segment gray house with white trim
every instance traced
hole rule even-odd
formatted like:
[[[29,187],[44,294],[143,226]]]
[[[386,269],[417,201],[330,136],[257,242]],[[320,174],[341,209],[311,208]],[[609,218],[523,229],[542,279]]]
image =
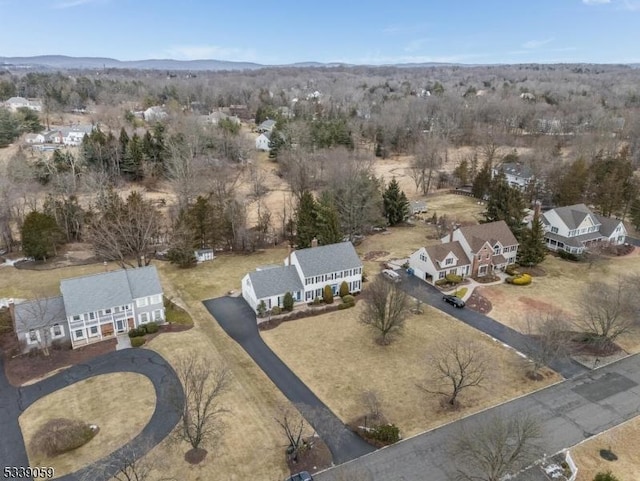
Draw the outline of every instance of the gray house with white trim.
[[[349,241],[321,246],[316,246],[291,252],[285,261],[283,266],[268,266],[259,268],[255,271],[245,275],[242,281],[242,296],[255,311],[262,300],[268,310],[276,306],[282,307],[284,296],[287,292],[291,292],[295,302],[310,302],[323,295],[323,290],[326,285],[330,286],[334,294],[338,294],[341,283],[346,281],[350,292],[359,292],[362,288],[362,263],[353,246]]]
[[[17,335],[20,341],[25,343],[26,350],[56,339],[70,340],[73,348],[112,338],[149,322],[161,323],[165,321],[165,314],[163,300],[163,293],[155,265],[142,268],[110,271],[92,275],[61,280],[60,288],[62,295],[51,299],[29,301],[16,305],[14,309],[14,321]]]

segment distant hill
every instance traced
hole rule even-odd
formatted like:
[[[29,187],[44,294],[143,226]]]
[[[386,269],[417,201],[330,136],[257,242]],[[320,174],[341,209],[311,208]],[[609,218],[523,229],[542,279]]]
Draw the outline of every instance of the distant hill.
[[[244,70],[264,68],[265,66],[256,63],[225,61],[211,59],[186,61],[169,59],[154,59],[127,61],[122,61],[110,58],[92,57],[73,57],[57,55],[43,55],[45,56],[22,57],[0,57],[0,65],[36,69],[40,68],[53,69],[94,69],[113,68],[124,69],[175,70],[195,71],[202,70]]]

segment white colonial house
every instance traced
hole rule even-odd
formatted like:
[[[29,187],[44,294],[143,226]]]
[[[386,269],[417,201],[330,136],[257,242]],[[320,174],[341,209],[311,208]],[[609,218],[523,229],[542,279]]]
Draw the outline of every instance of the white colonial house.
[[[194,255],[196,259],[197,262],[200,263],[208,261],[215,259],[215,254],[213,249],[209,248],[201,248],[203,249],[198,249],[194,251]]]
[[[63,279],[60,285],[62,295],[53,298],[28,301],[17,304],[12,307],[15,332],[25,351],[56,340],[70,342],[73,348],[113,338],[141,325],[151,322],[164,323],[165,317],[162,289],[155,266],[147,266],[142,268],[111,271],[77,278]]]
[[[509,185],[524,190],[534,179],[533,171],[528,167],[516,162],[503,162],[503,163],[493,168],[492,169],[492,177],[496,176],[500,173],[504,173],[506,179]]]
[[[42,104],[40,100],[34,99],[28,99],[21,97],[10,97],[4,104],[6,108],[10,111],[15,112],[21,108],[27,108],[27,109],[39,112],[42,110]]]
[[[71,128],[66,129],[62,129],[62,144],[69,146],[77,146],[81,145],[85,135],[89,134],[93,131],[94,127],[90,125],[78,125]]]
[[[24,142],[28,144],[41,144],[45,143],[45,138],[44,134],[40,133],[30,133],[25,136]]]
[[[276,306],[282,307],[285,294],[291,292],[295,302],[309,302],[322,297],[324,287],[329,285],[334,294],[338,294],[341,283],[346,282],[350,292],[359,292],[362,288],[362,263],[350,241],[322,246],[315,245],[306,249],[302,249],[291,252],[285,261],[283,266],[267,266],[259,268],[245,276],[242,280],[242,295],[255,312],[262,300],[268,310]]]
[[[272,135],[268,132],[264,132],[266,133],[262,133],[256,138],[255,142],[255,146],[256,150],[266,151],[270,151],[270,135]]]
[[[448,274],[455,274],[463,277],[470,275],[471,263],[459,241],[453,241],[420,248],[410,256],[409,264],[415,275],[424,280],[436,280],[443,279]]]
[[[562,250],[575,254],[581,254],[592,245],[603,242],[613,245],[623,244],[627,235],[627,230],[621,220],[603,216],[594,213],[583,203],[574,205],[556,208],[543,213],[541,219],[545,229],[545,241],[548,248],[554,251]]]
[[[451,231],[448,235],[441,239],[441,244],[427,247],[422,247],[412,254],[409,259],[409,265],[415,275],[426,281],[435,281],[443,278],[449,273],[464,276],[480,277],[491,274],[496,270],[504,270],[507,265],[515,263],[519,244],[512,232],[504,221],[488,223],[461,227]]]

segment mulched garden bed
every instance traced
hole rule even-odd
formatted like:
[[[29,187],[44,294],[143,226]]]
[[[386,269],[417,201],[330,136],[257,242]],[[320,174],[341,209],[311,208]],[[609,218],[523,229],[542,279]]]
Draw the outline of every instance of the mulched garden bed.
[[[381,448],[390,444],[384,443],[365,435],[365,430],[361,428],[365,426],[370,428],[387,424],[388,424],[388,420],[381,414],[376,418],[361,416],[352,421],[347,424],[347,428],[355,433],[369,444],[377,448]]]
[[[489,313],[492,308],[492,304],[488,299],[478,292],[478,289],[474,290],[474,291],[466,302],[466,307],[480,313],[485,314]]]
[[[306,471],[312,474],[328,468],[332,466],[332,455],[327,445],[318,437],[311,437],[306,439],[307,444],[309,448],[300,453],[296,462],[288,457],[287,462],[291,475],[302,471]]]
[[[365,253],[363,257],[364,262],[365,261],[372,261],[382,257],[388,256],[390,253],[386,251],[370,251],[366,253]]]
[[[524,267],[520,266],[517,270],[519,274],[523,274],[525,273],[530,275],[533,277],[539,277],[546,276],[547,272],[542,268],[538,266],[528,267]]]
[[[481,284],[486,284],[495,282],[500,280],[499,276],[493,275],[485,275],[487,276],[478,277],[474,277],[473,280]]]
[[[9,332],[0,336],[0,347],[4,355],[5,372],[10,383],[15,386],[19,386],[31,380],[43,377],[48,373],[67,366],[81,364],[90,359],[115,350],[116,340],[112,339],[75,349],[70,348],[59,350],[51,348],[49,357],[40,353],[15,355],[19,350],[19,344],[13,332]]]

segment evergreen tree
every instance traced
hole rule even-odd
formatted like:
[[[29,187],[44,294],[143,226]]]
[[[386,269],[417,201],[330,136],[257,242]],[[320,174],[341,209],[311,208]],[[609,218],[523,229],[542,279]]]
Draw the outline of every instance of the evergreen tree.
[[[633,201],[631,205],[630,211],[631,219],[633,225],[637,231],[640,231],[640,196],[637,196]]]
[[[311,241],[317,234],[316,220],[317,216],[316,202],[312,194],[308,191],[304,191],[301,195],[297,211],[296,212],[296,230],[297,248],[306,248],[311,246]]]
[[[17,110],[16,115],[16,119],[18,126],[19,132],[25,132],[36,133],[42,131],[43,127],[40,122],[38,114],[35,111],[25,107],[22,107]]]
[[[537,210],[533,217],[531,229],[524,229],[521,234],[520,245],[518,251],[518,260],[521,265],[528,266],[535,266],[542,262],[547,254],[547,250],[544,237],[545,230]]]
[[[518,188],[510,186],[507,181],[505,176],[502,172],[495,176],[491,183],[489,193],[489,198],[487,204],[487,210],[485,214],[486,222],[493,222],[502,220],[506,222],[510,229],[518,239],[522,229],[522,221],[525,216],[525,204],[521,193]]]
[[[142,143],[138,135],[135,132],[128,142],[125,154],[121,166],[121,172],[130,180],[135,181],[143,179],[143,158]]]
[[[326,285],[323,290],[323,300],[325,304],[332,304],[334,300],[333,293],[333,291],[330,285]]]
[[[342,234],[337,210],[332,197],[329,193],[325,191],[321,194],[316,206],[316,220],[317,240],[320,245],[326,245],[336,243],[342,240]]]
[[[118,150],[119,158],[124,159],[126,155],[127,151],[128,144],[130,139],[124,127],[122,127],[118,138],[118,142],[119,146]]]
[[[294,301],[293,296],[291,292],[286,292],[283,298],[283,309],[286,311],[292,311],[294,306]]]
[[[409,215],[409,203],[404,192],[400,190],[399,184],[394,177],[383,194],[383,204],[384,214],[389,225],[393,226],[407,219]]]
[[[470,168],[469,163],[467,159],[463,159],[456,167],[453,172],[453,174],[458,180],[460,185],[464,186],[469,184],[470,174]]]
[[[472,188],[472,192],[473,196],[479,199],[484,199],[489,193],[491,186],[492,181],[491,170],[491,165],[489,161],[485,161],[482,167],[478,172],[473,182]]]
[[[559,206],[566,206],[584,202],[587,191],[589,176],[589,167],[587,163],[583,158],[579,158],[571,163],[568,167],[562,167],[561,170],[553,175],[551,184],[553,193],[553,202]]]
[[[0,108],[0,148],[8,146],[19,134],[18,125],[17,121],[9,111],[3,108]]]
[[[45,260],[57,254],[57,246],[62,243],[62,234],[59,229],[55,219],[49,215],[35,211],[31,211],[26,217],[21,230],[22,250],[26,256],[39,260]]]

